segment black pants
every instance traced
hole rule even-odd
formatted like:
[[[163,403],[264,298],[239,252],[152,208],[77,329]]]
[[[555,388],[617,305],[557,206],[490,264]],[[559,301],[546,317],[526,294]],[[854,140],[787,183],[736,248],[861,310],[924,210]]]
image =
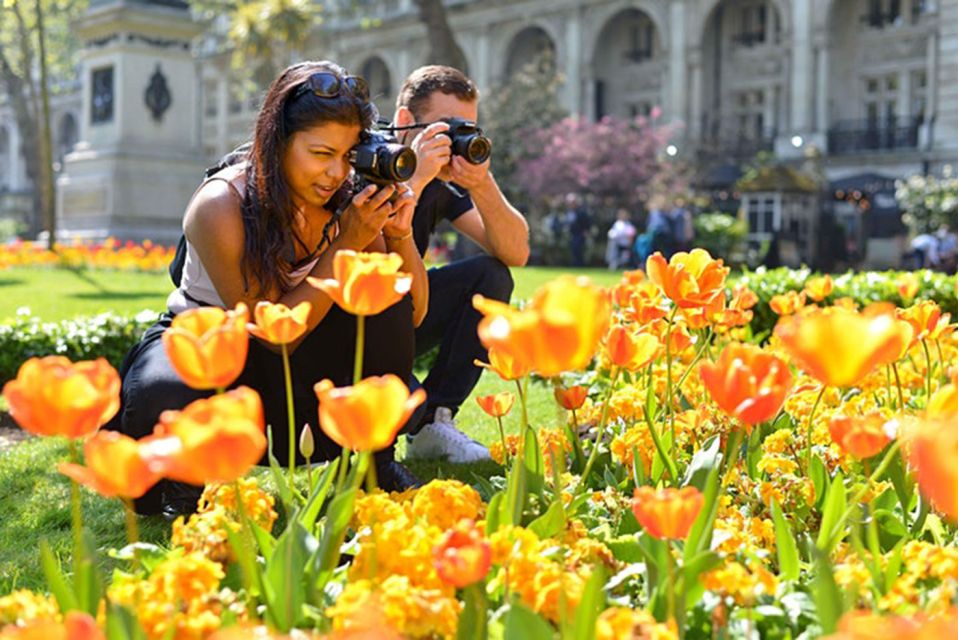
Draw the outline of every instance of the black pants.
[[[151,434],[161,412],[168,409],[181,409],[194,400],[212,395],[213,391],[200,391],[186,386],[175,372],[166,354],[161,337],[174,316],[166,312],[128,353],[121,369],[122,383],[120,410],[105,428],[116,430],[138,439]],[[318,401],[312,387],[316,382],[328,378],[337,386],[352,385],[356,329],[356,318],[334,305],[320,323],[300,344],[290,358],[295,405],[295,423],[298,435],[304,424],[310,423],[316,445],[313,461],[331,460],[343,450],[318,428]],[[381,314],[366,319],[363,377],[393,373],[404,380],[410,380],[414,353],[414,337],[411,299],[407,296]],[[246,385],[258,391],[263,403],[266,424],[271,425],[274,455],[283,463],[288,460],[288,422],[282,357],[254,339],[250,339],[247,361],[242,373],[232,387]],[[170,486],[164,481],[159,483],[137,502],[137,511],[156,512],[161,502],[161,493]],[[376,454],[378,465],[393,459],[393,446]],[[305,461],[296,448],[299,464]]]
[[[416,354],[420,355],[439,345],[439,350],[434,365],[421,385],[427,392],[426,404],[409,420],[409,432],[414,433],[424,424],[431,421],[436,407],[448,407],[455,413],[477,385],[482,369],[474,365],[475,358],[486,362],[487,354],[478,337],[477,328],[482,315],[473,307],[472,298],[476,294],[504,302],[509,301],[514,285],[510,270],[501,261],[486,254],[454,262],[428,271],[429,289],[429,307],[422,325],[415,330]],[[420,382],[411,376],[410,388],[420,386]]]

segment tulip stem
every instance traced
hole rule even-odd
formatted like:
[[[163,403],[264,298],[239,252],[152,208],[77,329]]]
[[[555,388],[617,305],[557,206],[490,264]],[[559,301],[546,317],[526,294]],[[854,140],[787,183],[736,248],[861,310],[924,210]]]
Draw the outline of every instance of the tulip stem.
[[[139,539],[138,534],[138,526],[132,502],[132,499],[125,498],[121,498],[124,508],[128,543],[132,548],[134,569],[139,569],[140,563],[138,544]]]
[[[522,432],[524,438],[525,429],[528,425],[528,417],[526,405],[526,393],[523,385],[527,383],[528,377],[525,376],[521,380],[516,378],[515,382],[517,386],[518,393],[520,400],[522,412]]]
[[[294,482],[296,442],[294,404],[289,355],[287,346],[284,342],[281,346],[287,407],[289,439],[288,448],[289,482],[290,490],[295,496],[295,486]]]
[[[889,448],[878,467],[869,475],[864,484],[856,493],[848,503],[848,505],[844,512],[834,526],[828,537],[826,549],[831,549],[833,543],[837,541],[835,537],[851,513],[857,506],[860,502],[862,498],[872,485],[885,471],[900,448],[901,444],[900,440],[896,439]]]
[[[667,598],[667,623],[671,621],[675,620],[675,574],[674,559],[672,553],[672,549],[670,544],[666,541],[666,560],[668,585]]]
[[[668,317],[665,345],[666,349],[667,385],[667,394],[666,403],[672,446],[674,446],[675,440],[675,434],[674,413],[672,389],[673,389],[671,371],[672,373],[671,335],[675,316],[679,307],[674,306]]]
[[[927,340],[923,339],[921,341],[926,362],[926,407],[931,397],[932,391],[932,363],[927,343]]]
[[[904,416],[905,407],[905,403],[903,395],[902,386],[897,367],[897,363],[892,363],[891,365],[894,375],[898,394],[899,402],[899,412]]]
[[[610,382],[609,389],[606,395],[603,405],[595,441],[591,452],[579,481],[573,494],[573,499],[579,495],[585,487],[589,476],[598,456],[598,452],[604,435],[610,402],[614,391],[615,385],[620,373],[621,369],[617,367],[614,370]]]
[[[74,564],[78,567],[83,554],[82,547],[82,530],[83,526],[80,491],[78,483],[71,478],[71,509],[73,532],[75,549],[74,550]],[[71,438],[69,441],[69,458],[71,463],[79,464],[79,458],[76,439]]]
[[[808,418],[806,430],[807,441],[806,446],[806,472],[810,474],[811,470],[812,450],[813,421],[816,411],[827,387],[824,383],[814,403]]]
[[[503,449],[503,458],[505,467],[509,467],[510,462],[510,458],[508,450],[501,416],[496,416],[499,431],[502,445]]]
[[[371,459],[366,474],[366,493],[370,494],[374,493],[377,487],[377,476],[375,459]]]
[[[357,327],[356,342],[353,377],[353,385],[358,384],[362,378],[362,371],[365,331],[365,316],[361,315],[357,315]]]
[[[712,331],[711,328],[704,334],[703,343],[686,369],[676,384],[676,389],[680,392],[683,384],[698,362],[704,354],[706,349],[710,343],[712,335]]]

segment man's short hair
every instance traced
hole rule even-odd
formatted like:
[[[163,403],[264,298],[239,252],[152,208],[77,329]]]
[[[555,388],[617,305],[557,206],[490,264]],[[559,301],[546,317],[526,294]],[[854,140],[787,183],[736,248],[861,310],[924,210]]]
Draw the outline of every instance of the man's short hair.
[[[439,92],[454,96],[464,101],[474,101],[478,99],[479,93],[475,83],[459,70],[452,67],[441,65],[428,65],[419,68],[412,72],[404,81],[397,96],[397,108],[406,107],[418,118],[424,110],[429,99],[434,93]]]

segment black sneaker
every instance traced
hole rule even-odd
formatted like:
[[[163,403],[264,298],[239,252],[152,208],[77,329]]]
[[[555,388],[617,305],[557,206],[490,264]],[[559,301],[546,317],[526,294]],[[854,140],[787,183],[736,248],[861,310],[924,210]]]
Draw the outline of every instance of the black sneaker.
[[[198,502],[204,488],[180,482],[168,482],[164,488],[162,514],[165,519],[172,521],[181,516],[188,516],[197,512]]]
[[[406,467],[394,459],[383,464],[378,464],[376,469],[378,486],[383,490],[389,492],[401,492],[407,489],[421,487],[424,483],[420,480]]]

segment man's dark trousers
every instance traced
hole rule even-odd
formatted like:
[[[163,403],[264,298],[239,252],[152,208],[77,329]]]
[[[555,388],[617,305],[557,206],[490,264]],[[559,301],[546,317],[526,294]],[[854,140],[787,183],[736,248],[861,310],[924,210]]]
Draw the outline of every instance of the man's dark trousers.
[[[508,303],[513,290],[514,284],[509,268],[497,259],[487,255],[480,255],[428,270],[429,290],[429,308],[423,323],[416,331],[416,356],[420,355],[439,345],[438,355],[427,377],[421,384],[414,377],[410,382],[411,390],[421,385],[427,392],[427,401],[411,418],[407,425],[410,433],[415,434],[422,425],[431,422],[436,407],[447,407],[455,414],[477,384],[482,369],[474,365],[474,360],[488,361],[487,352],[478,338],[477,328],[482,315],[473,307],[472,299],[475,294]]]

